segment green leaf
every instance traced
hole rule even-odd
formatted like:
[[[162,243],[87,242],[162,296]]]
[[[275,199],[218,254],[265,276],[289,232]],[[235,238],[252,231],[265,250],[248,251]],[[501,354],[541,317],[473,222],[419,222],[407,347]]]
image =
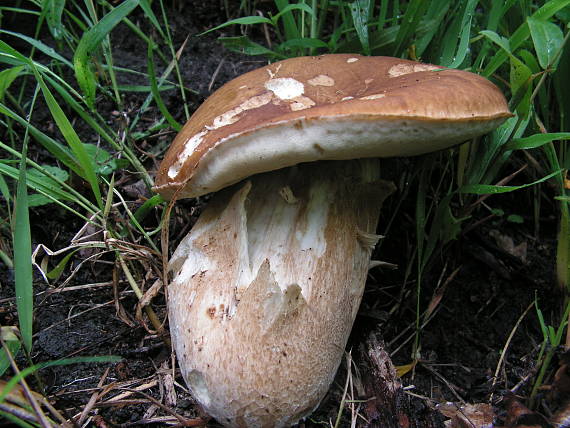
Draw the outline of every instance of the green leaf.
[[[57,125],[78,161],[81,167],[80,175],[87,180],[90,185],[99,208],[102,209],[102,199],[98,181],[94,168],[93,162],[88,156],[84,147],[69,120],[49,90],[38,70],[33,66],[32,68],[45,99],[48,107]]]
[[[64,27],[62,23],[62,16],[65,6],[65,0],[42,0],[42,13],[45,14],[49,29],[53,37],[57,40],[61,39],[65,33]]]
[[[53,202],[65,200],[71,200],[76,201],[73,195],[62,189],[61,183],[60,183],[38,170],[28,169],[26,184],[33,191],[39,193],[28,195],[28,200]],[[19,181],[18,170],[10,166],[3,162],[0,162],[0,173]],[[60,168],[44,166],[41,168],[48,170],[52,168]],[[38,197],[42,195],[42,199]],[[28,206],[31,206],[30,201]]]
[[[559,133],[545,133],[537,134],[527,137],[514,139],[505,145],[505,150],[522,150],[531,149],[535,148],[540,147],[554,140],[570,140],[570,132],[561,132]]]
[[[147,200],[134,212],[134,217],[138,222],[142,222],[146,217],[151,210],[162,203],[166,201],[159,195],[155,195]]]
[[[128,165],[128,161],[125,159],[118,159],[113,157],[105,150],[93,144],[84,143],[83,145],[88,156],[92,159],[95,164],[95,170],[97,174],[102,175],[108,175],[119,169]]]
[[[517,224],[522,224],[524,223],[524,219],[522,216],[514,214],[512,214],[508,216],[507,217],[506,221]]]
[[[302,37],[300,33],[292,11],[288,9],[291,5],[289,4],[289,0],[274,0],[276,5],[279,12],[283,12],[281,15],[285,36],[285,40],[297,39]]]
[[[564,37],[562,30],[555,24],[544,20],[540,20],[533,18],[528,18],[527,22],[540,65],[544,70],[554,65],[554,62],[562,45]]]
[[[166,39],[162,26],[159,22],[156,16],[152,10],[150,3],[148,0],[140,0],[140,6],[143,10],[146,16],[157,30],[160,34],[163,39]]]
[[[555,329],[551,326],[549,324],[548,329],[548,334],[550,342],[550,343],[552,346],[556,346],[559,344],[557,339],[557,335]]]
[[[19,123],[22,127],[27,128],[32,136],[53,155],[66,166],[77,174],[81,176],[81,167],[69,149],[58,142],[49,137],[33,126],[26,120],[10,110],[4,105],[0,103],[0,113],[9,117]]]
[[[273,25],[273,22],[269,19],[264,17],[258,16],[247,16],[249,17],[244,17],[233,19],[199,34],[201,36],[228,26],[235,25],[247,25],[264,24],[262,23]]]
[[[538,62],[534,53],[532,53],[526,49],[519,49],[517,52],[518,56],[529,68],[533,74],[537,74],[542,71],[541,67]]]
[[[329,46],[321,40],[312,38],[301,38],[299,39],[294,39],[288,40],[282,43],[278,47],[277,51],[283,51],[291,49],[300,48],[325,48]]]
[[[121,361],[122,357],[110,355],[108,356],[76,357],[40,363],[22,369],[19,374],[13,376],[7,381],[2,390],[0,390],[0,401],[1,403],[11,391],[17,383],[32,373],[45,368],[56,366],[85,363],[115,363]]]
[[[513,95],[511,103],[515,108],[520,117],[526,118],[530,113],[530,104],[532,88],[532,72],[524,63],[515,57],[511,56],[510,82]]]
[[[478,0],[468,0],[461,3],[463,4],[460,11],[461,19],[454,19],[444,37],[444,47],[439,64],[453,68],[459,67],[463,62],[468,51],[472,19]]]
[[[58,53],[51,47],[47,45],[39,40],[19,33],[6,30],[0,30],[0,33],[8,34],[15,37],[25,41],[46,55],[72,68],[72,63]]]
[[[570,283],[570,214],[568,208],[568,200],[561,199],[561,217],[559,221],[559,226],[556,258],[557,276],[558,283],[562,289],[567,290]]]
[[[426,27],[426,29],[421,36],[418,34],[419,39],[415,40],[416,50],[416,54],[419,58],[423,55],[425,50],[434,38],[435,34],[442,28],[444,28],[444,19],[450,7],[453,2],[449,0],[434,0],[431,2],[427,2],[428,6],[422,19],[424,22],[429,23]]]
[[[285,56],[269,49],[259,44],[252,41],[246,36],[239,36],[235,37],[221,37],[217,39],[224,45],[224,47],[232,51],[249,55],[266,55],[269,57],[284,59]]]
[[[538,303],[535,299],[535,306],[539,323],[543,336],[544,341],[548,341],[548,328],[544,319],[543,312],[539,309],[538,304]]]
[[[531,19],[543,20],[547,20],[560,10],[569,5],[570,5],[570,0],[550,0],[542,6],[532,15]],[[527,40],[530,34],[530,30],[527,22],[525,22],[519,26],[509,39],[510,46],[513,52]],[[492,59],[483,71],[483,76],[490,76],[506,61],[507,57],[505,52],[498,52]]]
[[[27,182],[27,175],[25,158],[27,153],[27,142],[24,142],[24,147],[22,151],[22,158],[20,162],[17,190],[16,206],[14,216],[14,233],[13,246],[15,277],[16,304],[18,313],[19,327],[22,337],[24,346],[28,352],[31,352],[32,346],[33,322],[33,282],[32,263],[31,236],[28,207]]]
[[[167,108],[163,101],[160,93],[156,76],[154,64],[152,47],[149,42],[147,50],[147,61],[148,75],[150,82],[151,90],[154,100],[162,114],[168,122],[172,128],[178,132],[182,129],[182,125],[176,121]]]
[[[496,216],[501,217],[505,214],[504,210],[503,210],[499,208],[492,208],[491,210],[492,214]]]
[[[8,186],[2,174],[0,174],[0,195],[4,198],[7,203],[10,203],[11,199],[11,194]]]
[[[493,31],[488,30],[484,30],[479,33],[481,34],[488,38],[504,50],[507,54],[512,55],[509,39],[498,35],[498,34]]]
[[[371,52],[369,40],[369,33],[368,26],[370,7],[370,0],[356,0],[348,4],[351,14],[354,26],[362,47],[363,53],[369,56]]]
[[[307,4],[301,3],[299,4],[290,4],[285,7],[281,10],[275,15],[271,17],[272,24],[276,26],[278,21],[284,14],[290,14],[294,10],[300,10],[312,16],[314,15],[314,11]]]
[[[76,79],[84,95],[86,104],[93,110],[94,107],[96,88],[96,78],[94,73],[91,68],[91,59],[98,46],[114,27],[120,23],[139,3],[139,0],[126,0],[105,15],[100,21],[84,33],[75,51],[73,59],[73,63],[75,71]]]
[[[76,249],[67,254],[54,268],[46,274],[47,278],[51,280],[56,280],[60,277],[72,256],[77,252],[80,250]]]
[[[12,356],[16,355],[20,348],[20,342],[16,333],[17,327],[7,326],[0,326],[0,335],[3,341],[8,348]],[[5,349],[0,349],[0,375],[1,377],[10,366],[10,362],[7,355]]]
[[[39,170],[35,169],[28,169],[27,174],[28,181],[35,183],[42,183],[38,186],[41,190],[50,195],[50,197],[40,194],[32,194],[28,196],[28,205],[31,207],[45,205],[53,202],[53,199],[62,200],[66,199],[71,200],[70,198],[61,196],[65,193],[59,183]],[[52,176],[61,181],[65,181],[69,178],[69,174],[66,171],[54,166],[46,165],[42,165],[43,169],[49,172]]]
[[[492,194],[497,194],[510,192],[524,188],[532,186],[545,181],[555,176],[560,174],[560,171],[556,171],[542,178],[531,183],[524,184],[519,186],[508,186],[490,185],[478,184],[468,185],[462,186],[459,190],[460,193],[467,194],[483,195]]]
[[[68,180],[69,176],[68,172],[58,167],[50,165],[42,165],[42,168],[48,172],[53,178],[48,176],[42,172],[36,169],[28,169],[27,177],[32,180],[37,179],[38,181],[42,181],[48,185],[52,185],[52,182],[54,187],[59,187],[59,183],[55,180],[63,181],[61,182]]]
[[[15,79],[19,76],[21,72],[24,68],[23,66],[14,67],[4,70],[0,71],[0,100],[3,100],[6,91]]]

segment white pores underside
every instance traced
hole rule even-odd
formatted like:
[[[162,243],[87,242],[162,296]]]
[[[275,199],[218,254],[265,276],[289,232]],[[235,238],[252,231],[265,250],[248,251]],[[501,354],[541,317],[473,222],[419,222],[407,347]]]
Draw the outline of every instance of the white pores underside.
[[[363,292],[379,212],[383,199],[391,193],[393,186],[376,178],[369,165],[377,160],[312,163],[260,175],[217,194],[172,257],[170,267],[175,277],[169,287],[169,314],[172,335],[183,376],[195,397],[209,414],[226,426],[247,427],[276,427],[289,426],[310,413],[319,403],[330,386],[340,362]]]

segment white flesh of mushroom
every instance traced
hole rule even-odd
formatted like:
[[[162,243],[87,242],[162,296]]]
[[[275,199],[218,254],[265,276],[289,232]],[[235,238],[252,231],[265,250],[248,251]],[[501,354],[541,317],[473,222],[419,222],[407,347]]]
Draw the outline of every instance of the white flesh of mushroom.
[[[363,292],[372,250],[378,238],[375,234],[381,203],[393,190],[393,184],[378,180],[377,160],[360,161],[312,163],[254,176],[247,182],[216,194],[188,236],[180,243],[169,264],[174,277],[169,287],[169,315],[172,334],[182,373],[194,396],[209,414],[226,426],[247,427],[276,427],[289,426],[310,413],[319,403],[330,386],[340,362]]]

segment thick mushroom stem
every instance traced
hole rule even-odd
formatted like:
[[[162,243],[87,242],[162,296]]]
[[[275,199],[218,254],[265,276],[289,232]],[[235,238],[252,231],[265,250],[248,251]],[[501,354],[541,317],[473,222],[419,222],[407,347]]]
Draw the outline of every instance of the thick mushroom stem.
[[[310,413],[319,404],[329,387],[339,366],[350,331],[362,297],[372,250],[378,238],[375,234],[379,212],[383,201],[393,190],[393,184],[378,179],[376,160],[312,163],[254,176],[249,181],[217,193],[188,236],[180,243],[169,264],[174,278],[168,289],[170,325],[182,373],[194,396],[208,413],[226,426],[249,427],[289,426]]]

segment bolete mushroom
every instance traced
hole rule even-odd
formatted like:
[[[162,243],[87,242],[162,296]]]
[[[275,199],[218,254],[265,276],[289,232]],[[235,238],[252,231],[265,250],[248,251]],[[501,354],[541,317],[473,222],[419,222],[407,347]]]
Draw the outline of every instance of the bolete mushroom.
[[[372,250],[377,241],[376,226],[383,199],[393,191],[393,185],[380,180],[377,157],[411,156],[442,149],[491,131],[511,115],[501,91],[484,78],[471,73],[394,58],[341,54],[294,58],[271,64],[233,79],[209,97],[186,124],[166,154],[157,175],[156,188],[165,198],[194,197],[219,190],[168,262],[174,279],[168,286],[170,328],[181,371],[196,400],[223,425],[243,427],[278,427],[291,425],[312,412],[325,395],[339,365],[363,292]]]

